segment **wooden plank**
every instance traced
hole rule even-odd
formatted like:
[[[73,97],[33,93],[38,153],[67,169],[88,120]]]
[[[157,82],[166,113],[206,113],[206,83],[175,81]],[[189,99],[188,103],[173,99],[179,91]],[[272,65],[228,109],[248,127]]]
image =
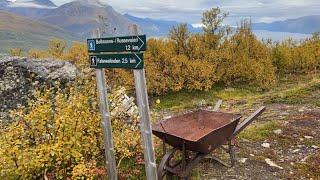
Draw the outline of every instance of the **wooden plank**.
[[[158,179],[157,175],[157,171],[155,157],[153,142],[152,135],[152,131],[150,119],[150,114],[149,109],[148,98],[146,86],[145,70],[144,69],[141,69],[137,70],[133,70],[134,72],[135,85],[137,98],[137,102],[139,111],[140,121],[141,131],[143,143],[144,155],[146,174],[148,180],[156,180]],[[130,31],[131,35],[136,35],[138,34],[137,25],[134,25],[130,27]]]
[[[109,108],[108,103],[107,87],[105,73],[104,69],[96,69],[96,76],[98,91],[98,95],[100,103],[99,105],[100,107],[101,120],[103,136],[104,143],[105,149],[106,162],[108,179],[115,180],[119,179],[118,178],[117,176],[116,165],[114,149],[112,133],[112,128],[111,124]],[[97,31],[95,31],[93,36],[97,38],[101,36],[98,29]]]

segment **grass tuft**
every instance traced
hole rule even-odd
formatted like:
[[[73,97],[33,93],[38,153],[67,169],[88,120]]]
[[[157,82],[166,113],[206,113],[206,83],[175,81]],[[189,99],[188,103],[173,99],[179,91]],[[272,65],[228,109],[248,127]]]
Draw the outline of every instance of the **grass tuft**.
[[[252,88],[248,89],[242,88],[243,89],[229,88],[225,88],[218,86],[208,91],[195,91],[197,90],[192,91],[184,90],[177,92],[171,92],[164,96],[158,96],[151,98],[155,100],[160,99],[160,104],[155,103],[151,105],[151,108],[160,110],[167,109],[177,111],[187,109],[196,108],[195,104],[200,101],[205,100],[207,106],[214,106],[219,99],[226,100],[233,100],[237,101],[239,100],[248,99],[248,97],[253,97],[259,94],[258,91]]]
[[[247,127],[244,131],[239,134],[239,138],[247,140],[257,141],[261,141],[272,138],[275,135],[272,130],[279,129],[280,125],[278,123],[274,122],[267,122],[269,123],[259,124],[254,125],[256,126],[251,126]]]

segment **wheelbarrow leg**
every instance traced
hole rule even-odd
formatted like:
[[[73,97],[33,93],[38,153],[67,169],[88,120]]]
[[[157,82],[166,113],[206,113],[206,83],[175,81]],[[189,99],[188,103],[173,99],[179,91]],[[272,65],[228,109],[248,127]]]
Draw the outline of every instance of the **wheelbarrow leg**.
[[[168,172],[166,176],[166,180],[173,180],[173,174],[169,172]]]
[[[232,139],[229,139],[228,141],[229,153],[230,157],[231,167],[233,167],[235,163],[235,153],[234,146],[232,144]]]
[[[205,158],[206,154],[201,153],[197,153],[189,162],[185,168],[185,169],[182,175],[182,179],[183,179],[187,180],[189,177],[192,171],[200,162],[202,160]]]
[[[166,141],[164,136],[162,140],[163,144],[163,156],[167,153],[166,146]]]
[[[228,139],[228,145],[227,143],[228,148],[224,148],[223,146],[219,147],[222,149],[227,153],[229,154],[229,159],[230,157],[229,161],[231,162],[227,162],[215,156],[207,156],[206,159],[210,159],[214,160],[218,162],[224,166],[228,167],[229,168],[233,167],[235,163],[235,155],[234,146],[232,144],[232,139]]]
[[[224,150],[229,154],[230,162],[227,162],[215,156],[210,156],[206,158],[208,159],[212,159],[216,161],[226,167],[230,168],[234,166],[235,162],[235,154],[233,145],[231,144],[231,140],[232,139],[228,140],[228,149],[227,149],[220,147]]]

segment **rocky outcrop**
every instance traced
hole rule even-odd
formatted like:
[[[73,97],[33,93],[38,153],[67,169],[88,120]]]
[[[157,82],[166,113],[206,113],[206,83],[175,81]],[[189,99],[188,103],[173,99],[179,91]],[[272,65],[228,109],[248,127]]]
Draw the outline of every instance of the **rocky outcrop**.
[[[31,95],[33,90],[38,86],[46,84],[46,85],[51,84],[55,81],[58,81],[62,84],[64,84],[74,80],[80,74],[76,67],[69,62],[57,59],[42,59],[36,60],[20,57],[0,57],[0,119],[7,115],[9,110],[16,108],[18,104],[24,105],[26,101]]]

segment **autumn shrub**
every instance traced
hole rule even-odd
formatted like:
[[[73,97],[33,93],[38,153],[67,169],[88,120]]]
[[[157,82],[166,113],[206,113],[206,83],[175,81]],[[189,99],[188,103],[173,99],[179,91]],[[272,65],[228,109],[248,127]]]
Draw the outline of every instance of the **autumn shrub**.
[[[56,58],[62,58],[66,49],[67,45],[65,41],[60,39],[53,39],[48,42],[48,47],[47,52],[49,57]]]
[[[285,41],[275,43],[272,49],[271,57],[278,74],[283,75],[289,74],[291,75],[296,74],[300,75],[301,74],[316,74],[319,68],[320,64],[320,38],[319,33],[314,33],[312,37],[299,41],[291,39],[283,40]]]
[[[227,84],[231,85],[244,84],[254,85],[259,87],[263,89],[267,89],[272,85],[275,80],[275,73],[273,65],[268,53],[268,49],[263,43],[259,41],[253,33],[251,27],[251,23],[247,21],[243,21],[240,26],[236,30],[229,40],[225,41],[223,45],[223,52],[220,57],[220,61],[218,63],[218,70],[217,72],[220,79]]]
[[[182,89],[184,86],[184,80],[185,78],[183,72],[184,68],[186,65],[186,59],[184,55],[180,55],[173,56],[173,45],[174,44],[162,39],[158,40],[154,39],[149,39],[147,44],[150,44],[149,50],[145,53],[146,75],[147,82],[148,92],[152,94],[162,94],[168,91],[172,90],[176,91]]]
[[[216,82],[215,69],[215,64],[211,63],[210,61],[204,60],[196,60],[192,61],[189,61],[186,68],[187,71],[185,77],[186,77],[185,88],[191,90],[207,90],[211,89]]]
[[[11,55],[14,56],[22,56],[23,50],[23,48],[10,48],[9,50]]]
[[[86,43],[85,43],[75,42],[68,51],[63,55],[63,59],[66,59],[70,61],[75,64],[80,65],[87,65],[89,63],[88,56],[89,56],[88,54],[87,47]]]
[[[40,179],[46,177],[51,177],[55,179],[61,179],[70,178],[77,179],[81,178],[90,179],[95,178],[102,179],[106,177],[106,171],[104,155],[104,149],[101,130],[100,116],[96,91],[95,79],[89,76],[72,85],[66,89],[60,89],[58,85],[50,88],[40,88],[34,93],[35,99],[28,102],[28,106],[21,106],[16,110],[11,112],[11,117],[14,121],[0,130],[0,175],[1,179]],[[119,170],[128,159],[134,159],[142,156],[142,151],[137,109],[132,100],[126,96],[124,88],[113,91],[110,95],[111,114],[115,151]],[[144,166],[137,164],[133,168],[141,170]]]
[[[272,58],[273,64],[278,75],[279,74],[286,74],[292,72],[290,69],[292,56],[291,50],[292,51],[290,46],[283,42],[279,43],[276,43],[272,48],[272,52],[271,56]]]
[[[32,49],[28,51],[28,57],[35,59],[43,58],[47,57],[46,53],[43,51]]]

